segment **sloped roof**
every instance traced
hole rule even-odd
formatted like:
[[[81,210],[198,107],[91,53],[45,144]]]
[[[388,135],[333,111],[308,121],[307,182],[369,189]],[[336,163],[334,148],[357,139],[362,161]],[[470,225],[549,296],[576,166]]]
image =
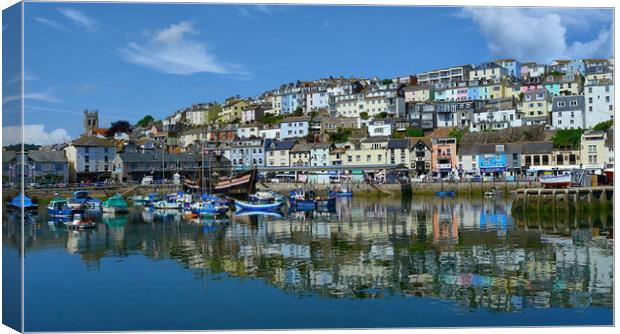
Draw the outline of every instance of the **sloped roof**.
[[[112,147],[116,146],[114,141],[109,139],[96,137],[94,136],[82,135],[82,136],[72,142],[72,145],[77,146],[101,147]]]
[[[285,140],[283,141],[274,141],[267,149],[268,151],[283,150],[289,150],[294,146],[297,141],[295,140]]]
[[[389,139],[387,148],[390,149],[408,149],[410,143],[409,139],[405,138],[403,139]]]
[[[47,151],[36,150],[28,152],[28,158],[34,161],[39,162],[58,162],[56,163],[68,162],[64,151]]]

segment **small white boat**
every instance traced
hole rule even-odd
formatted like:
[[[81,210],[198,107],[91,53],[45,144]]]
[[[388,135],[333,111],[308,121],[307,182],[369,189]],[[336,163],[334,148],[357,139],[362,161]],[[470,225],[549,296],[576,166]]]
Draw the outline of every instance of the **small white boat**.
[[[545,188],[566,188],[570,186],[572,181],[571,174],[565,174],[561,175],[541,176],[540,181],[541,185]]]

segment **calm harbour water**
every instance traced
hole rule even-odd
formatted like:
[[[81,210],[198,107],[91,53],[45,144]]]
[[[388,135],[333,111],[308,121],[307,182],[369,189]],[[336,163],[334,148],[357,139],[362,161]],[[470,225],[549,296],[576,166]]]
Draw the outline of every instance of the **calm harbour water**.
[[[426,198],[376,200],[352,198],[340,199],[335,213],[285,213],[283,217],[229,215],[229,221],[216,223],[186,221],[175,215],[162,216],[135,210],[128,216],[103,217],[96,230],[79,232],[48,224],[44,214],[34,223],[26,226],[25,287],[25,324],[28,331],[198,329],[401,327],[611,325],[613,321],[613,218],[610,212],[596,217],[557,217],[553,219],[514,219],[510,214],[510,203],[501,199],[475,200]],[[19,228],[13,222],[3,222],[4,256],[18,258]]]

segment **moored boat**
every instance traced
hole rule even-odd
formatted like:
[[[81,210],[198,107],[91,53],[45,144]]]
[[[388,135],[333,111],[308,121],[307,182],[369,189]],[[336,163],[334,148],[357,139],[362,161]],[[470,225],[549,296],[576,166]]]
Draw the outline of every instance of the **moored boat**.
[[[171,210],[177,210],[181,209],[181,205],[178,203],[174,202],[162,201],[158,201],[153,204],[153,207],[156,209]]]
[[[199,215],[221,214],[225,214],[229,210],[228,206],[213,200],[204,201],[195,203],[191,206],[193,212]]]
[[[34,212],[38,209],[38,205],[33,202],[30,198],[22,193],[19,194],[19,195],[15,197],[8,203],[7,202],[7,207],[16,211],[20,211],[20,213],[22,208],[25,212]]]
[[[129,211],[128,205],[126,201],[119,193],[105,200],[102,205],[103,207],[103,212],[108,213],[124,213]]]
[[[270,203],[251,202],[236,200],[235,205],[238,210],[259,211],[267,211],[279,209],[285,203],[282,201],[277,201]]]
[[[562,174],[564,175],[559,175],[541,176],[539,180],[541,184],[544,188],[566,188],[570,186],[572,182],[571,174]]]
[[[73,210],[69,207],[67,199],[58,197],[54,197],[50,202],[47,207],[48,212],[48,216],[54,218],[65,218],[73,216]]]

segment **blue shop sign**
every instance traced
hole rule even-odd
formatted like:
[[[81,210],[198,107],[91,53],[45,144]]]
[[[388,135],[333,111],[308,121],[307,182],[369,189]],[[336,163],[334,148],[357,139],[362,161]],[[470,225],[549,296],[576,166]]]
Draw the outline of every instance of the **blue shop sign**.
[[[506,170],[506,154],[487,154],[485,155],[479,155],[478,161],[480,172],[502,172]]]

